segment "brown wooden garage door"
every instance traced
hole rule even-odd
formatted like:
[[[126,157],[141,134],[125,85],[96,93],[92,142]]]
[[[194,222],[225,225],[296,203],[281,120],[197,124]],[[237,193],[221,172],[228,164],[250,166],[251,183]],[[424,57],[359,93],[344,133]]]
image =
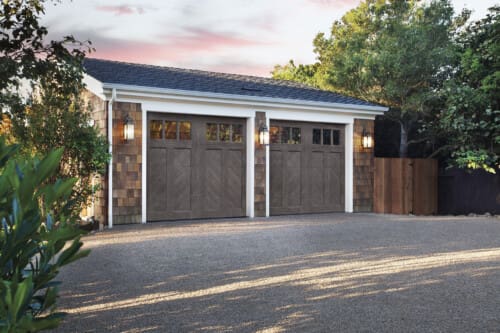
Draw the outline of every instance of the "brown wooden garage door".
[[[245,123],[243,119],[178,115],[166,115],[151,113],[148,117],[147,217],[150,221],[218,217],[236,217],[245,215],[246,149],[246,134]]]
[[[271,121],[270,134],[270,215],[301,213],[334,212],[344,211],[345,191],[344,182],[344,133],[345,129],[343,125]]]

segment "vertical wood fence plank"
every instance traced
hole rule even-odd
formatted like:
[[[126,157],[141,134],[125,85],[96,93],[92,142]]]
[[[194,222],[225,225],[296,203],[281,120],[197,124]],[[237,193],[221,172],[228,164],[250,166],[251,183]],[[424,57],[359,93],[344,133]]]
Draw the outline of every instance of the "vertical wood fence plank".
[[[391,193],[390,179],[391,181],[392,168],[389,160],[385,159],[387,160],[384,160],[384,173],[383,177],[384,181],[384,189],[383,208],[383,212],[385,213],[389,213],[390,211],[392,197]]]
[[[415,187],[414,191],[415,201],[415,208],[414,213],[418,215],[428,215],[437,213],[437,178],[438,166],[436,160],[431,160],[417,159],[415,162]]]
[[[437,213],[437,196],[438,190],[437,185],[438,169],[438,165],[436,160],[425,159],[375,158],[374,179],[374,212],[379,213],[402,214],[407,214],[428,215]]]
[[[403,181],[404,167],[404,163],[403,159],[393,159],[389,160],[391,165],[391,174],[390,183],[388,187],[391,189],[391,204],[390,208],[389,213],[396,214],[404,214],[404,194]]]
[[[374,213],[384,213],[384,200],[385,196],[384,189],[384,181],[385,183],[384,174],[384,170],[385,160],[378,158],[374,160],[374,175]]]
[[[414,204],[414,197],[413,193],[414,185],[414,159],[405,158],[404,160],[405,170],[405,174],[403,175],[404,187],[405,198],[404,202],[405,204],[403,214],[408,214],[412,213]]]

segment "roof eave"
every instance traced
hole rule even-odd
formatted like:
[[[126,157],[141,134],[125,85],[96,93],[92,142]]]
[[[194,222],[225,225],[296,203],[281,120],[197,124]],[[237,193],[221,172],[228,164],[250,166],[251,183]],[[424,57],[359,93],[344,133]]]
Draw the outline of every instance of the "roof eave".
[[[141,86],[110,83],[102,83],[89,75],[85,75],[85,81],[89,90],[104,99],[110,96],[112,90],[116,89],[118,95],[122,95],[151,98],[170,99],[174,98],[186,100],[240,104],[260,106],[272,105],[281,107],[286,106],[294,106],[304,108],[313,108],[328,111],[333,109],[337,111],[351,113],[359,113],[367,115],[383,115],[388,109],[387,107],[352,104],[336,103],[289,99],[269,97],[253,96],[229,94],[208,92],[185,90]]]
[[[106,96],[104,91],[104,87],[103,83],[92,76],[88,75],[89,74],[84,74],[83,82],[85,83],[86,89],[87,89],[94,94],[103,100],[106,100]]]

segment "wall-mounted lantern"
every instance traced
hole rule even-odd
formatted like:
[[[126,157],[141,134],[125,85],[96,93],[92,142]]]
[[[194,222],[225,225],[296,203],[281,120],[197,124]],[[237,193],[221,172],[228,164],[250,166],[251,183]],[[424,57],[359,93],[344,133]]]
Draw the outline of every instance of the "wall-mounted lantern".
[[[266,125],[262,125],[259,131],[259,143],[262,145],[269,145],[269,130]]]
[[[132,118],[127,114],[125,118],[124,119],[124,133],[123,133],[125,142],[126,141],[129,141],[134,139],[134,122]]]
[[[362,136],[362,147],[366,149],[372,148],[373,144],[373,139],[371,134],[365,129],[363,129]]]

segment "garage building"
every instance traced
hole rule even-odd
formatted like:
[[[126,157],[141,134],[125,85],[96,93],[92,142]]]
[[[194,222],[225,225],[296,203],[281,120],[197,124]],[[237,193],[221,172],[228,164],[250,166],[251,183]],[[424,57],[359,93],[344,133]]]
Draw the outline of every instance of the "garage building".
[[[112,158],[107,176],[102,179],[102,188],[87,213],[110,227],[116,224],[207,218],[236,217],[264,217],[272,215],[333,212],[352,212],[371,211],[373,203],[373,121],[375,116],[383,114],[387,108],[342,95],[313,88],[299,83],[249,76],[127,63],[96,59],[86,59],[85,98],[89,101],[96,124],[109,139]]]

